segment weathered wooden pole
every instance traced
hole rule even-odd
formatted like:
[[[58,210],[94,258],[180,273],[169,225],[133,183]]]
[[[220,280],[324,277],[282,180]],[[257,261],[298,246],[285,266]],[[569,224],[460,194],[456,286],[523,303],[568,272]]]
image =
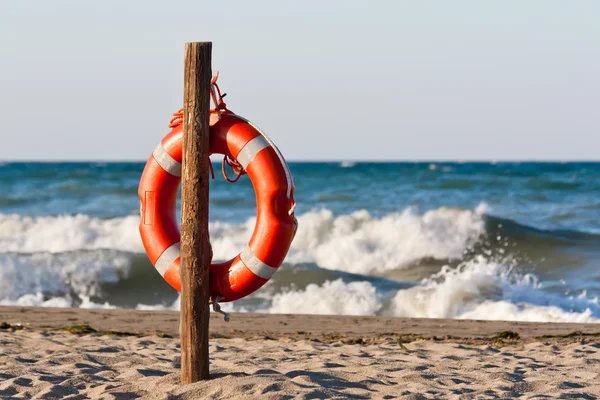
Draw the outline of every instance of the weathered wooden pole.
[[[181,296],[180,327],[181,349],[181,382],[187,384],[209,378],[209,362],[208,343],[210,310],[209,309],[209,271],[212,255],[208,229],[209,161],[209,122],[212,42],[194,42],[185,44],[183,136],[182,174],[181,225]]]

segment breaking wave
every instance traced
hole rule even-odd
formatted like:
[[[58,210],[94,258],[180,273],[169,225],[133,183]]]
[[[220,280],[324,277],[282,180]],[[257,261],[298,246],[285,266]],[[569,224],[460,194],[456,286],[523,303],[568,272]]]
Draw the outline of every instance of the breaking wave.
[[[583,292],[570,296],[558,291],[548,291],[534,274],[522,272],[514,256],[522,241],[548,247],[579,241],[596,241],[597,237],[589,233],[560,231],[544,231],[486,215],[487,207],[483,204],[472,210],[442,207],[420,214],[412,208],[376,217],[363,210],[339,216],[327,209],[313,210],[299,216],[299,230],[285,263],[272,280],[257,293],[233,304],[224,305],[229,310],[280,313],[299,313],[400,316],[405,317],[519,320],[523,321],[600,322],[599,301]],[[0,214],[0,304],[72,307],[125,307],[151,309],[178,309],[178,296],[154,270],[144,254],[138,231],[139,216],[106,219],[77,215],[34,217]],[[254,229],[255,217],[241,223],[211,222],[210,231],[215,260],[230,259],[245,246]],[[390,279],[397,272],[416,270],[416,279]]]

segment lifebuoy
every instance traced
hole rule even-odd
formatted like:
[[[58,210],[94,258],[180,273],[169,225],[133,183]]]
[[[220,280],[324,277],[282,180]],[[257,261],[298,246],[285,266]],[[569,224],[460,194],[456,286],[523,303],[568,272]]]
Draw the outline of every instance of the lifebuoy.
[[[269,138],[250,122],[226,109],[219,92],[219,100],[215,100],[215,86],[213,86],[213,100],[219,105],[211,111],[210,144],[210,154],[222,154],[226,157],[237,162],[249,176],[256,194],[257,216],[254,232],[247,246],[235,257],[226,262],[212,263],[209,275],[210,297],[218,301],[233,301],[249,295],[262,286],[271,278],[286,257],[297,228],[297,221],[294,215],[294,182],[288,166],[281,153]],[[180,271],[180,234],[176,217],[176,200],[181,178],[182,144],[182,119],[179,115],[171,121],[172,130],[164,137],[148,160],[141,178],[138,193],[141,205],[141,219],[139,228],[145,250],[156,269],[173,288],[181,292]]]

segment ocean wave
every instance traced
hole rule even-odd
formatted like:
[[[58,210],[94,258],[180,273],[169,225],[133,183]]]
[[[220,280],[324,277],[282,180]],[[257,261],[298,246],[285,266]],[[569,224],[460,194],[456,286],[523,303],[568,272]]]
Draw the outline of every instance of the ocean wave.
[[[493,262],[480,257],[453,268],[446,266],[439,272],[410,288],[391,291],[382,291],[374,283],[363,281],[346,282],[342,279],[325,282],[321,285],[312,284],[301,290],[289,290],[273,295],[269,304],[254,311],[277,313],[341,314],[350,315],[382,315],[398,317],[497,320],[522,321],[600,323],[600,305],[597,297],[589,298],[585,291],[576,296],[545,292],[542,285],[535,275],[518,273],[512,265]]]
[[[380,297],[374,285],[365,281],[358,281],[346,283],[340,279],[332,281],[326,281],[322,285],[310,284],[302,291],[293,290],[275,294],[272,298],[270,308],[260,311],[272,313],[288,313],[339,315],[376,315],[382,307]]]
[[[20,253],[0,254],[0,304],[81,307],[113,306],[128,308],[135,307],[139,302],[158,303],[172,300],[177,293],[165,282],[149,261],[145,254],[136,254],[116,250],[98,249],[71,251],[56,253],[45,252],[28,254]]]
[[[79,301],[75,302],[73,297],[68,295],[62,296],[47,297],[43,292],[37,292],[33,294],[28,294],[21,296],[15,300],[7,299],[0,300],[0,305],[7,306],[34,307],[44,307],[67,308],[76,307],[80,308],[109,309],[116,309],[117,307],[106,302],[103,304],[92,302],[89,297],[85,296],[78,297]]]
[[[506,258],[510,252],[521,256],[543,252],[551,258],[558,246],[597,244],[599,236],[589,233],[565,230],[543,230],[523,225],[511,220],[487,215],[487,205],[481,204],[473,210],[442,207],[420,214],[411,208],[377,217],[364,210],[338,216],[328,209],[313,210],[298,216],[299,228],[286,259],[289,264],[314,264],[322,268],[366,275],[394,276],[394,272],[417,267],[423,263],[441,266],[447,262],[457,263],[481,254]],[[140,254],[144,252],[138,229],[139,219],[137,215],[108,219],[96,218],[81,214],[44,217],[0,214],[0,254],[62,253],[71,251],[108,249]],[[227,260],[240,252],[250,239],[257,219],[253,217],[241,223],[214,221],[208,225],[215,260]],[[559,264],[564,257],[555,256]]]
[[[483,216],[485,209],[483,205],[474,210],[467,210],[442,207],[420,215],[409,209],[396,213],[391,213],[379,218],[373,217],[366,211],[358,211],[349,215],[335,216],[330,210],[313,211],[299,217],[299,229],[287,260],[291,263],[314,263],[324,268],[363,274],[376,274],[410,265],[424,258],[429,258],[445,260],[461,258],[465,250],[474,244],[485,231]]]
[[[595,237],[585,233],[566,231],[545,231],[488,215],[485,203],[472,210],[442,207],[420,214],[411,208],[377,217],[364,210],[338,216],[328,209],[315,210],[299,215],[299,229],[284,265],[269,283],[258,292],[238,302],[223,304],[226,310],[278,313],[301,313],[367,315],[386,315],[402,317],[484,319],[567,322],[600,322],[599,300],[582,293],[574,297],[546,289],[536,276],[519,272],[519,264],[509,252],[511,243],[547,244],[547,248]],[[139,216],[108,219],[93,218],[85,215],[69,215],[39,218],[0,214],[0,304],[97,308],[123,307],[149,309],[178,309],[177,293],[166,284],[147,259],[138,232]],[[257,219],[251,218],[240,224],[218,221],[211,222],[209,227],[215,260],[229,259],[245,246],[253,231]],[[389,278],[390,271],[425,270],[423,262],[437,261],[422,281],[400,282]]]
[[[364,211],[358,211],[348,215],[335,216],[329,209],[311,211],[299,216],[299,228],[288,257],[289,263],[314,263],[325,268],[365,274],[375,273],[408,265],[422,258],[450,259],[460,258],[466,248],[473,244],[484,231],[483,213],[485,209],[483,205],[474,211],[442,207],[419,215],[411,209],[377,218]],[[68,215],[48,217],[33,217],[0,214],[0,252],[28,253],[43,252],[55,253],[78,250],[109,249],[139,253],[144,253],[138,230],[139,216],[108,219],[93,218],[86,215]],[[217,221],[209,223],[209,227],[215,260],[225,260],[234,256],[246,245],[252,234],[256,221],[254,217],[240,224]]]
[[[302,268],[287,264],[259,291],[237,302],[222,304],[225,311],[276,313],[331,314],[346,315],[380,315],[400,317],[562,322],[600,322],[600,306],[597,298],[590,297],[584,292],[574,295],[555,290],[549,292],[535,275],[521,273],[513,263],[493,261],[482,256],[478,256],[455,267],[444,266],[436,273],[418,282],[408,283],[314,267]],[[162,309],[179,310],[179,295],[165,283],[147,260],[140,256],[104,250],[83,252],[51,253],[0,257],[0,305],[60,307]]]
[[[574,241],[595,240],[599,240],[596,230],[552,229],[535,227],[523,224],[511,219],[498,217],[490,215],[485,215],[486,227],[486,232],[490,235],[502,235],[524,243],[528,240],[544,241],[547,245],[564,244],[570,244]]]
[[[584,291],[577,296],[567,296],[557,293],[544,292],[542,283],[532,274],[519,274],[512,266],[489,261],[480,256],[455,268],[445,267],[438,273],[410,288],[395,290],[384,290],[374,282],[364,281],[348,281],[342,278],[326,281],[320,284],[312,283],[301,289],[296,289],[292,286],[273,291],[273,287],[252,295],[248,298],[234,303],[223,303],[223,309],[227,311],[296,314],[349,315],[378,315],[415,318],[431,318],[555,322],[600,323],[600,306],[598,298],[589,298]],[[146,310],[157,309],[179,310],[179,299],[167,305],[154,305],[140,304],[137,308]]]
[[[139,216],[131,216],[120,218],[106,219],[94,218],[83,214],[40,217],[33,217],[14,214],[10,215],[0,214],[0,252],[5,253],[9,252],[22,253],[49,252],[53,253],[86,249],[112,249],[135,252],[144,252],[138,231]]]
[[[399,292],[393,297],[388,311],[390,315],[401,317],[442,318],[506,320],[525,321],[568,322],[600,322],[600,309],[597,298],[587,298],[584,293],[576,297],[543,291],[543,285],[534,274],[520,274],[511,263],[498,263],[479,256],[454,268],[444,267],[436,274],[422,281],[420,285]]]
[[[422,259],[448,260],[459,259],[476,244],[487,238],[489,244],[503,246],[508,242],[526,245],[532,243],[549,246],[562,245],[572,245],[574,241],[597,241],[598,235],[593,233],[562,229],[546,230],[520,224],[515,221],[488,215],[487,205],[483,203],[472,210],[442,207],[420,214],[411,208],[377,217],[364,210],[344,215],[336,215],[326,208],[310,211],[298,216],[299,228],[287,259],[290,263],[314,263],[325,268],[361,273],[378,273],[411,265]],[[35,217],[12,214],[0,214],[0,253],[25,253],[48,252],[55,253],[80,250],[109,249],[138,253],[144,253],[138,229],[139,215],[107,219],[91,217],[83,214]],[[252,217],[241,223],[215,221],[208,224],[215,260],[225,260],[231,258],[245,246],[253,232],[256,218]],[[504,242],[498,245],[498,237]]]
[[[131,259],[128,255],[114,251],[81,251],[54,254],[50,253],[18,254],[0,254],[0,300],[12,301],[27,295],[42,293],[49,297],[55,294],[65,295],[71,293],[81,297],[100,295],[101,285],[108,283],[116,283],[128,277]]]

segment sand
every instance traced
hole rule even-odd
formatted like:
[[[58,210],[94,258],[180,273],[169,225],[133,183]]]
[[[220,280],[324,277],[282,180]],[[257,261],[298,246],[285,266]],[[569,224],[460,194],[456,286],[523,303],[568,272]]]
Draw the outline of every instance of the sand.
[[[149,399],[320,398],[567,398],[594,399],[600,394],[600,326],[591,324],[531,324],[504,322],[384,319],[379,318],[234,314],[231,326],[214,317],[210,346],[212,380],[184,386],[179,385],[180,351],[176,331],[177,313],[155,312],[19,308],[1,307],[0,322],[5,322],[0,330],[0,398],[113,399],[145,398]],[[294,325],[298,319],[305,328],[302,332]],[[237,329],[242,322],[246,323],[246,329]],[[404,331],[395,331],[396,326],[403,326]],[[95,327],[82,325],[89,320]],[[430,328],[427,335],[423,326]]]

